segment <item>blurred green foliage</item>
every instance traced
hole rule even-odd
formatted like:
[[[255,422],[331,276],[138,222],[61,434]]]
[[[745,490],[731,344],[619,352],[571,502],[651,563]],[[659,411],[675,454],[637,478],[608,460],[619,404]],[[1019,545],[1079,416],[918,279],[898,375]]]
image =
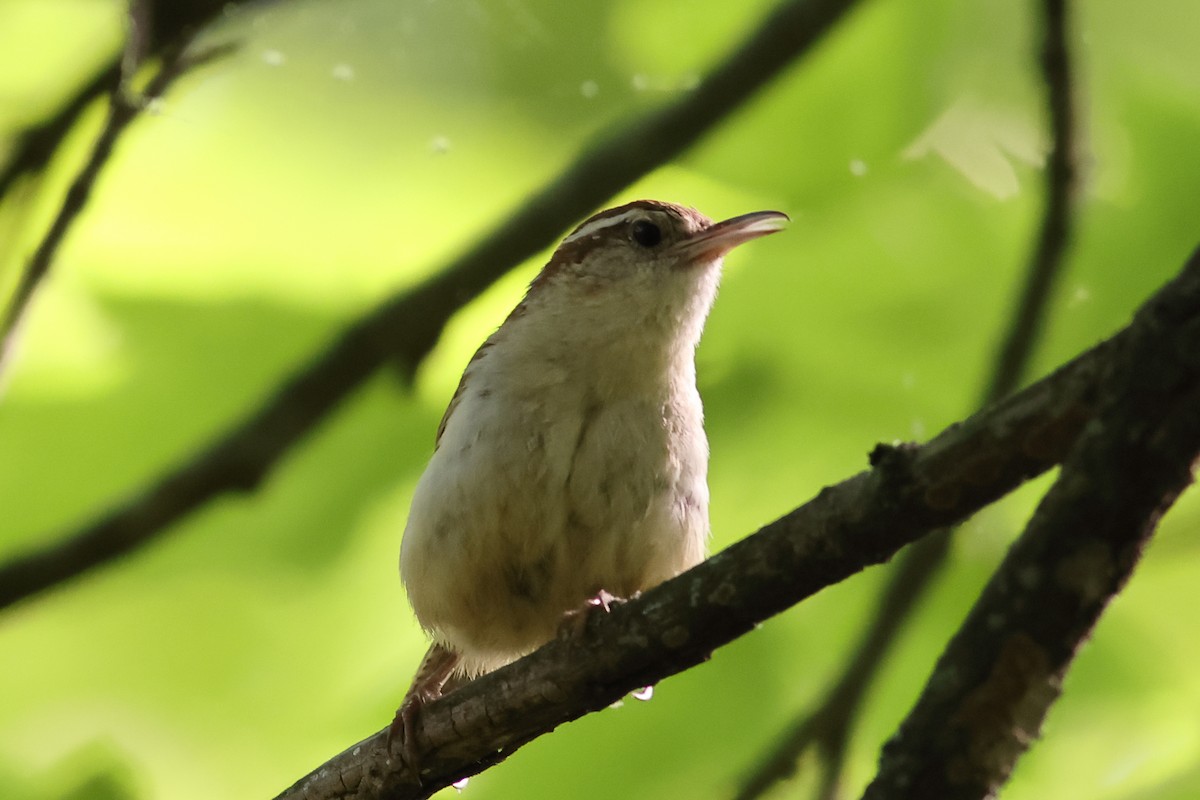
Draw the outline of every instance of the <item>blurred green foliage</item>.
[[[769,9],[769,3],[665,0],[446,2],[431,0],[301,1],[250,6],[224,19],[207,37],[239,42],[237,53],[188,76],[126,135],[34,305],[0,404],[0,557],[65,533],[187,455],[251,406],[355,314],[434,270],[605,131],[683,93]],[[724,546],[862,467],[875,441],[928,437],[969,411],[988,372],[1040,211],[1045,128],[1036,62],[1036,3],[881,0],[864,4],[814,53],[684,158],[623,193],[686,202],[714,216],[778,207],[795,216],[791,231],[734,254],[698,360],[712,443],[714,549]],[[411,392],[383,374],[318,431],[256,495],[216,502],[146,551],[0,615],[0,798],[251,798],[268,796],[389,720],[423,649],[394,568],[410,490],[429,453],[438,418],[471,351],[517,300],[538,263],[519,268],[456,318]],[[1139,302],[1177,270],[1200,234],[1200,17],[1189,0],[1160,0],[1152,9],[1112,0],[1076,4],[1074,45],[1081,81],[1086,169],[1079,233],[1037,364],[1041,373],[1121,326]],[[724,797],[791,716],[816,700],[860,630],[882,575],[876,569],[821,594],[659,688],[653,700],[593,715],[543,738],[470,784],[468,797]],[[1182,798],[1200,795],[1200,645],[1186,609],[1200,602],[1196,497],[1186,496],[1071,672],[1041,741],[1021,763],[1005,797]],[[0,0],[0,138],[41,117],[120,45],[122,4],[114,0]],[[850,761],[851,790],[870,779],[879,746],[911,704],[940,649],[1035,502],[1043,480],[977,517],[962,532],[953,563],[872,691]],[[92,114],[45,178],[0,205],[0,280],[10,284],[96,129]]]

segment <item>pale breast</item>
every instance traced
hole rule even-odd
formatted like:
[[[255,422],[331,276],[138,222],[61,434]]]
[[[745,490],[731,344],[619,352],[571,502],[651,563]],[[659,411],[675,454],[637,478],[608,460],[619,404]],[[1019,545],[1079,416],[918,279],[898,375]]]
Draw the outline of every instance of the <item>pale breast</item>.
[[[560,382],[552,404],[543,393],[483,389],[463,396],[416,491],[402,545],[401,572],[419,620],[437,638],[464,654],[476,670],[488,669],[531,650],[553,636],[563,613],[602,589],[621,597],[646,589],[701,560],[708,531],[707,455],[698,394],[602,401],[563,390]]]

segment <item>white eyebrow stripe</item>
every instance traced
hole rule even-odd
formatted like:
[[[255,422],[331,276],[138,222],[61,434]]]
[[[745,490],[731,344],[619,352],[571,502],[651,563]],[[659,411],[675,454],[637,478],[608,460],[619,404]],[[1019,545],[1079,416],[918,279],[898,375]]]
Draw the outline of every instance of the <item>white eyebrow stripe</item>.
[[[563,240],[562,244],[567,244],[592,235],[599,231],[625,222],[632,218],[645,216],[645,209],[638,208],[628,210],[620,214],[601,217],[583,224],[579,229]]]

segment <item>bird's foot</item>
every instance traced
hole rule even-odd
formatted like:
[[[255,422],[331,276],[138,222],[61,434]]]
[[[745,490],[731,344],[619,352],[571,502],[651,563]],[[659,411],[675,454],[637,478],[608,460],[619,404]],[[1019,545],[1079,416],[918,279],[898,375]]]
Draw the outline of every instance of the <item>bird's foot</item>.
[[[611,594],[604,589],[600,589],[597,594],[587,599],[582,607],[565,612],[559,624],[558,631],[558,639],[575,639],[581,637],[591,616],[601,609],[606,613],[610,612],[612,607],[626,601]]]
[[[410,692],[397,710],[394,718],[387,732],[387,746],[389,754],[393,752],[393,743],[400,740],[400,757],[413,773],[420,784],[420,755],[416,745],[415,723],[421,709],[429,701],[437,698]]]
[[[393,743],[400,738],[401,756],[420,784],[420,759],[415,732],[417,718],[426,704],[441,697],[443,688],[460,658],[458,654],[436,643],[428,650],[387,732],[386,744],[389,754],[393,749]]]

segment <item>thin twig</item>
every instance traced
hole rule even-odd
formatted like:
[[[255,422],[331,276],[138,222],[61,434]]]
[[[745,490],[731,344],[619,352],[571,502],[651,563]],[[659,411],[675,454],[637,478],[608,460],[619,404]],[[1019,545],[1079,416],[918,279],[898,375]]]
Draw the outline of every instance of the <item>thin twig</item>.
[[[47,166],[84,111],[100,98],[109,93],[119,85],[121,79],[120,58],[114,58],[100,68],[62,104],[58,110],[46,119],[21,131],[15,138],[15,142],[7,160],[0,169],[0,200],[6,199],[23,178],[39,173]]]
[[[49,228],[32,255],[0,322],[0,372],[6,366],[12,353],[16,330],[37,288],[48,273],[57,252],[72,224],[85,207],[101,170],[108,162],[116,142],[128,126],[150,102],[162,96],[170,84],[190,67],[216,56],[219,51],[214,50],[198,55],[186,55],[182,50],[171,54],[138,98],[130,97],[120,89],[113,93],[107,118],[88,158],[69,187],[62,203]]]
[[[820,749],[822,777],[821,800],[834,800],[854,718],[889,649],[946,562],[953,531],[944,529],[922,539],[902,555],[882,590],[867,629],[833,687],[823,694],[817,709],[803,712],[743,783],[735,800],[752,800],[763,796],[773,785],[794,775],[801,756],[812,746]],[[1074,221],[1077,174],[1074,111],[1075,104],[1063,0],[1047,0],[1043,4],[1045,20],[1044,41],[1040,59],[1045,86],[1051,144],[1046,171],[1044,209],[1028,261],[1024,287],[1009,318],[1010,324],[997,353],[992,375],[980,398],[982,407],[1015,391],[1027,370],[1043,328],[1056,282],[1062,271]]]
[[[401,758],[389,754],[384,730],[339,754],[285,791],[278,800],[359,800],[420,798],[500,761],[527,742],[569,720],[606,707],[627,692],[706,661],[712,650],[753,629],[757,624],[820,590],[892,555],[905,544],[935,528],[959,521],[1061,460],[1088,424],[1106,392],[1114,354],[1127,354],[1132,342],[1169,338],[1176,359],[1161,376],[1174,391],[1150,394],[1137,410],[1153,420],[1153,403],[1177,410],[1180,396],[1200,394],[1200,361],[1187,357],[1200,347],[1200,249],[1182,274],[1151,301],[1150,309],[1171,308],[1172,314],[1142,313],[1130,327],[1033,386],[947,429],[924,446],[878,447],[872,457],[874,469],[823,490],[816,498],[687,572],[606,615],[591,618],[586,636],[554,641],[527,658],[470,683],[424,709],[414,736],[423,763],[420,786]],[[1192,413],[1193,426],[1200,434],[1200,417]]]
[[[121,68],[120,91],[130,95],[136,73],[140,69],[149,53],[153,36],[153,0],[127,0],[126,27],[125,45],[121,59]]]
[[[72,94],[67,97],[57,111],[40,123],[29,127],[17,135],[0,170],[0,200],[7,198],[11,190],[23,177],[35,175],[44,169],[75,125],[83,111],[103,96],[119,88],[123,81],[122,64],[130,50],[127,44],[122,53],[99,65],[90,77]],[[247,0],[134,0],[145,5],[149,13],[143,14],[154,21],[152,27],[144,24],[139,29],[146,32],[146,42],[140,49],[139,63],[180,49],[183,43],[197,30],[227,10],[244,4]]]
[[[1192,464],[1200,453],[1200,386],[1195,337],[1181,332],[1175,325],[1200,311],[1200,274],[1190,270],[1140,311],[1126,340],[1113,356],[1096,416],[1073,446],[1054,485],[948,645],[912,711],[883,750],[879,773],[864,795],[867,800],[979,800],[995,796],[1026,749],[1040,736],[1041,723],[1061,692],[1063,678],[1106,607],[1124,587],[1162,516],[1192,479]]]
[[[1067,0],[1040,0],[1043,11],[1043,43],[1040,60],[1047,92],[1046,97],[1052,142],[1045,173],[1046,189],[1045,207],[1022,293],[1015,310],[1015,319],[1000,349],[991,383],[984,394],[984,402],[990,402],[1011,393],[1021,382],[1045,323],[1047,306],[1062,270],[1065,252],[1072,238],[1078,182],[1074,84],[1068,40]]]
[[[854,5],[857,0],[793,0],[780,6],[742,45],[686,98],[596,146],[438,275],[408,293],[394,297],[350,327],[277,390],[272,397],[208,446],[97,520],[53,539],[51,544],[19,556],[0,568],[0,609],[151,542],[175,522],[226,491],[252,491],[305,435],[387,360],[396,359],[410,372],[432,348],[449,316],[505,272],[553,243],[564,229],[632,181],[678,156],[804,53]]]

